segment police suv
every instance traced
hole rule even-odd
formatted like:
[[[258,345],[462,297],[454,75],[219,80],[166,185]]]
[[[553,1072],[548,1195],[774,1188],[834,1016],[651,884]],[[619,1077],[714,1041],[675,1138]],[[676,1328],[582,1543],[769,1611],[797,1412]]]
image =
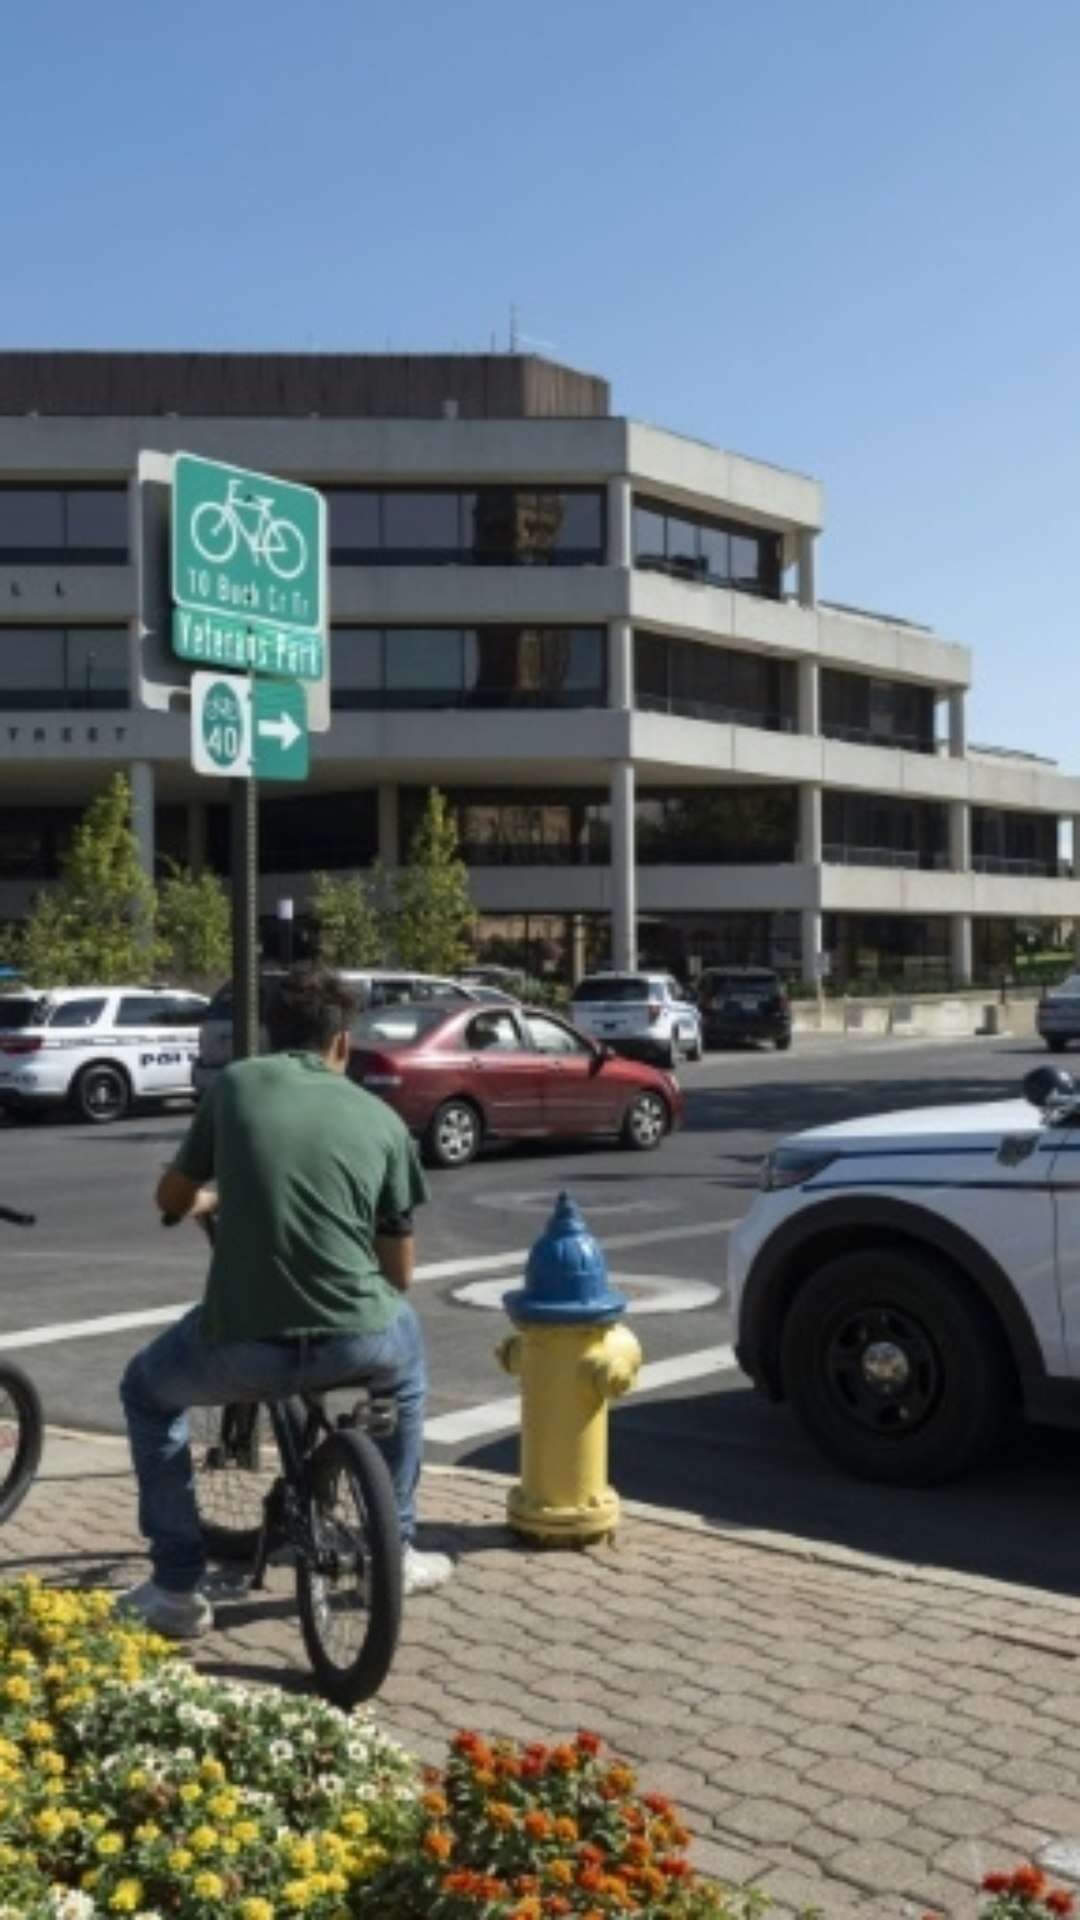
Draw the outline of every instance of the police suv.
[[[0,994],[0,1108],[15,1115],[67,1104],[83,1120],[101,1124],[121,1119],[134,1101],[192,1094],[192,1065],[197,1051],[198,1027],[209,1003],[204,996],[163,988],[89,986],[39,991],[26,987]]]
[[[807,1130],[781,1141],[763,1165],[760,1193],[728,1241],[728,1280],[739,1364],[772,1399],[787,1399],[811,1439],[835,1462],[864,1478],[897,1484],[926,1484],[952,1476],[992,1450],[1018,1411],[1050,1424],[1080,1426],[1080,1088],[1063,1068],[1046,1065],[1026,1075],[1022,1099],[893,1113]]]

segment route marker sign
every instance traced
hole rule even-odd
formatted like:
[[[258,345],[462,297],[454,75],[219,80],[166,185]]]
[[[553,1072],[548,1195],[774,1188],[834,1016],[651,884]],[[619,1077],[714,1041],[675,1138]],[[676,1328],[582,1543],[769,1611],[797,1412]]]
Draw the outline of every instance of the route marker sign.
[[[192,710],[191,752],[193,769],[207,775],[237,779],[304,780],[310,770],[305,688],[300,683],[277,680],[253,680],[236,675],[197,671],[191,678]]]
[[[326,516],[324,499],[315,489],[185,453],[177,453],[174,463],[172,497],[172,597],[177,606],[193,612],[269,624],[278,628],[320,634],[326,624]]]

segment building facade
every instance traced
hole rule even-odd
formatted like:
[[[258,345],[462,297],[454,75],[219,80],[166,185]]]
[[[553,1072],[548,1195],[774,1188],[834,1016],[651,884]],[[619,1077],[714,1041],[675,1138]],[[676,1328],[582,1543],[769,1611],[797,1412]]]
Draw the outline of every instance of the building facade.
[[[689,975],[710,962],[768,962],[805,981],[820,973],[929,985],[996,979],[1010,964],[1016,927],[1072,921],[1078,894],[1060,828],[1080,815],[1080,784],[1044,761],[968,750],[965,715],[971,655],[925,628],[818,601],[814,555],[825,518],[817,481],[609,413],[606,383],[527,356],[0,355],[0,919],[15,919],[55,870],[73,820],[114,768],[130,773],[147,870],[171,859],[228,870],[225,790],[190,770],[186,696],[148,696],[138,611],[132,480],[140,450],[187,450],[318,485],[330,505],[332,726],[315,738],[308,785],[262,793],[262,908],[287,894],[302,910],[310,872],[398,865],[430,785],[444,790],[454,810],[487,952],[570,977],[595,964],[655,962]]]

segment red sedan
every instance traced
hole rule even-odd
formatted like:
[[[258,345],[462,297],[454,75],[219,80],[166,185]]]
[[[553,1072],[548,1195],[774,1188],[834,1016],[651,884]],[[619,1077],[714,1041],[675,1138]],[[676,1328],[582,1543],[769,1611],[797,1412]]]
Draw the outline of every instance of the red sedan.
[[[409,1003],[363,1013],[354,1029],[349,1074],[356,1083],[386,1099],[418,1137],[426,1164],[452,1169],[468,1164],[488,1139],[616,1135],[625,1146],[641,1151],[653,1150],[680,1120],[683,1100],[671,1073],[615,1055],[548,1011],[523,1007]]]

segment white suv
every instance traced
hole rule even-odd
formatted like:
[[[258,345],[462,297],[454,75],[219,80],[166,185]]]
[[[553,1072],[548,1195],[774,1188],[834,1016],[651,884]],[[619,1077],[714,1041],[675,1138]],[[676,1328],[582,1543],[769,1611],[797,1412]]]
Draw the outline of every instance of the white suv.
[[[121,1119],[135,1099],[155,1099],[192,1094],[192,1067],[197,1047],[197,1030],[208,1003],[203,996],[162,988],[91,986],[40,991],[28,988],[0,993],[0,1109],[16,1114],[67,1104],[85,1121],[105,1123]]]
[[[925,1484],[952,1476],[992,1449],[1016,1410],[1056,1425],[1080,1425],[1080,1090],[1062,1068],[1046,1066],[1027,1074],[1023,1099],[894,1113],[809,1130],[782,1141],[764,1162],[761,1193],[728,1241],[728,1280],[740,1366],[774,1399],[787,1398],[812,1439],[836,1462],[865,1478],[899,1484]]]
[[[628,1056],[652,1060],[669,1069],[674,1067],[680,1056],[699,1061],[704,1053],[700,1012],[672,976],[657,972],[609,972],[588,974],[574,988],[570,1009],[571,1020],[582,1032]]]

